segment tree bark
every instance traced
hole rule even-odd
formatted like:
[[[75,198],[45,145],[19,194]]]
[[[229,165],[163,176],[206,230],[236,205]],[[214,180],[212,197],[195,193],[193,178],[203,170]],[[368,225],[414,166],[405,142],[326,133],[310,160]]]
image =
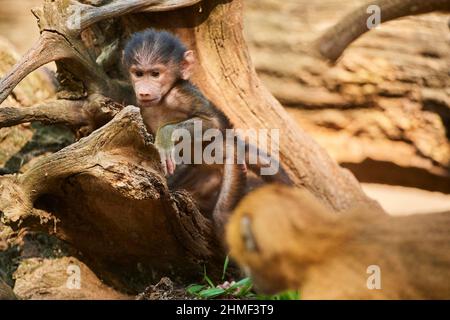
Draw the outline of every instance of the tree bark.
[[[128,272],[137,272],[136,266],[151,274],[150,279],[158,279],[166,274],[181,279],[200,277],[205,264],[212,275],[218,273],[224,255],[219,242],[215,235],[210,221],[199,212],[191,196],[185,192],[169,190],[160,166],[157,149],[150,142],[151,137],[146,133],[138,108],[131,106],[121,111],[112,121],[87,137],[39,161],[21,176],[0,176],[0,210],[3,214],[2,221],[16,227],[28,226],[45,230],[74,245],[97,270],[119,270],[124,274]]]

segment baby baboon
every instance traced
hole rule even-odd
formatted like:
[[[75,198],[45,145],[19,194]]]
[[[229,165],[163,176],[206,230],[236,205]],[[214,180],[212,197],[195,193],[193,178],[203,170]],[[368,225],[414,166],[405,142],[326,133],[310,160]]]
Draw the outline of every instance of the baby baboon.
[[[200,125],[203,132],[209,129],[216,129],[223,133],[232,126],[228,118],[204,96],[200,90],[190,81],[193,71],[195,60],[193,51],[187,49],[183,43],[175,36],[168,32],[151,29],[133,34],[124,49],[123,62],[128,71],[135,93],[137,103],[148,131],[155,136],[155,145],[158,149],[160,154],[164,171],[169,175],[174,174],[176,167],[174,153],[176,142],[171,139],[175,130],[186,129],[195,140],[195,124]],[[223,168],[223,175],[221,189],[213,213],[213,219],[218,230],[222,233],[229,214],[236,204],[243,192],[246,182],[246,164],[234,162],[218,165]]]

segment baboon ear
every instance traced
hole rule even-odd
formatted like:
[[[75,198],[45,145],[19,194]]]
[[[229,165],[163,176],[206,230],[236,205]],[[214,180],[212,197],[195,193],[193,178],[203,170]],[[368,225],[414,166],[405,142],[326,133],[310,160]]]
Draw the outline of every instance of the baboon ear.
[[[192,75],[195,62],[194,52],[191,50],[189,50],[184,53],[184,57],[183,60],[181,64],[181,78],[185,80],[188,80]]]

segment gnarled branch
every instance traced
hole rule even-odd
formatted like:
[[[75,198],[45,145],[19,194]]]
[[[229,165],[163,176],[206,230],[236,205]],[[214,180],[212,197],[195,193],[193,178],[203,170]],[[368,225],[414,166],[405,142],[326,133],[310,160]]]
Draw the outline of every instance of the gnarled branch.
[[[78,17],[74,14],[69,17],[66,25],[75,26],[77,28],[70,28],[68,33],[73,33],[78,34],[83,30],[96,23],[103,20],[113,18],[132,13],[145,11],[149,12],[154,11],[166,11],[184,7],[200,2],[200,0],[114,0],[107,4],[99,7],[91,6],[80,4],[75,5],[73,4],[69,7],[72,12],[81,12],[81,17]]]
[[[194,277],[202,272],[203,264],[212,264],[211,271],[218,270],[223,262],[223,253],[213,232],[212,223],[199,212],[191,197],[184,191],[169,191],[161,169],[159,155],[143,125],[139,109],[131,105],[123,110],[110,122],[87,137],[39,161],[21,176],[0,176],[0,207],[3,222],[15,226],[22,224],[40,228],[42,223],[48,226],[48,231],[71,243],[95,264],[110,263],[121,266],[121,270],[132,270],[139,263],[142,269],[150,270],[154,277],[176,273],[177,277]],[[46,215],[35,207],[43,209],[52,215]]]
[[[350,44],[359,37],[370,30],[367,25],[367,20],[371,14],[366,11],[371,4],[379,7],[381,11],[381,22],[385,22],[406,16],[422,14],[435,11],[450,11],[450,1],[446,0],[377,0],[369,2],[346,15],[340,22],[333,26],[320,37],[315,43],[314,47],[322,57],[331,61],[336,61]]]
[[[94,130],[105,124],[117,114],[122,108],[122,106],[103,96],[94,94],[90,96],[85,100],[66,100],[62,99],[46,101],[26,108],[18,107],[9,107],[5,106],[0,108],[0,128],[14,126],[23,123],[35,121],[40,121],[47,124],[62,124],[67,126],[73,130],[79,136],[86,136]]]

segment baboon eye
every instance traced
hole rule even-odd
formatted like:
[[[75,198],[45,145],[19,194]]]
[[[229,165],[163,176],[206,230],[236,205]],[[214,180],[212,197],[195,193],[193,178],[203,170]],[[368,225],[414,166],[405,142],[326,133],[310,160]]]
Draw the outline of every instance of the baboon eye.
[[[155,78],[159,77],[160,73],[159,71],[155,70],[151,72],[151,76]]]
[[[251,220],[248,216],[244,216],[241,220],[241,234],[245,247],[248,251],[253,252],[258,251],[257,245],[252,232],[251,227]]]
[[[134,72],[136,77],[142,77],[144,74],[142,71],[138,70]]]

